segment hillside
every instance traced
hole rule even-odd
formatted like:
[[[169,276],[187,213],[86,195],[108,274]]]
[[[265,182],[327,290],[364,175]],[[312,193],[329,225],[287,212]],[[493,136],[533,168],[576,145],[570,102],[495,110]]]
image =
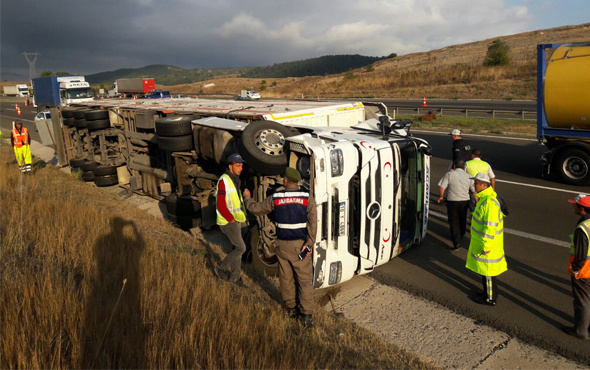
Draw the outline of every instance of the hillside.
[[[586,24],[534,31],[470,43],[450,46],[440,49],[427,52],[415,53],[375,62],[372,71],[366,68],[359,68],[349,72],[312,77],[268,78],[231,78],[221,77],[197,83],[167,86],[171,91],[190,93],[238,93],[240,89],[251,89],[261,91],[263,97],[308,98],[322,97],[353,98],[434,98],[460,99],[464,98],[477,99],[536,99],[536,45],[540,43],[557,43],[590,41],[590,22]],[[497,39],[505,41],[511,48],[512,64],[505,67],[482,67],[489,43]]]

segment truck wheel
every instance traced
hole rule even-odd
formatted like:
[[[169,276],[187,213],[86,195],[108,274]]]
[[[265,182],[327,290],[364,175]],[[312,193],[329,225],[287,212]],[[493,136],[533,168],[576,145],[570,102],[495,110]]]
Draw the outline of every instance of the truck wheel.
[[[84,171],[81,176],[81,179],[86,182],[89,182],[94,180],[95,178],[94,174],[91,170],[89,171]]]
[[[86,125],[87,123],[85,119],[74,119],[74,126],[76,126],[78,128],[86,128]]]
[[[111,127],[110,122],[110,120],[106,119],[99,119],[101,120],[86,121],[86,127],[90,130],[94,130],[110,128]]]
[[[81,170],[85,172],[90,171],[94,171],[99,165],[98,163],[91,161],[86,161],[86,162],[82,164],[79,166]]]
[[[287,164],[287,159],[283,148],[286,138],[292,136],[290,129],[280,124],[273,121],[256,121],[247,125],[242,134],[240,142],[240,153],[247,163],[249,167],[265,175],[278,175],[283,173]]]
[[[157,119],[155,122],[156,132],[159,136],[172,137],[188,135],[192,135],[192,127],[191,122],[194,116],[180,115],[173,116]]]
[[[97,177],[95,174],[94,182],[96,186],[101,187],[105,187],[115,185],[119,184],[118,183],[118,176],[116,175],[110,175]]]
[[[88,110],[84,111],[84,118],[88,121],[109,119],[109,113],[107,109],[100,109],[96,110]]]
[[[193,136],[191,135],[183,135],[185,136],[166,137],[158,136],[157,139],[158,146],[161,150],[173,152],[180,151],[189,151],[194,149]]]
[[[79,110],[71,110],[73,118],[78,119],[85,119],[85,113],[90,110],[86,109],[82,109],[84,110],[77,109]]]
[[[64,108],[61,113],[63,118],[74,118],[74,117],[73,113],[74,109],[70,109]]]
[[[252,259],[252,263],[255,268],[259,271],[267,275],[272,276],[278,276],[278,260],[276,255],[268,256],[264,254],[263,247],[259,235],[259,231],[257,227],[252,227],[249,233],[248,239],[250,247],[250,251]]]
[[[73,118],[64,118],[63,120],[63,124],[66,126],[71,127],[75,127],[75,122]]]
[[[87,163],[87,160],[82,158],[72,158],[74,159],[70,159],[69,163],[71,168],[77,168],[81,166],[86,163]]]
[[[97,177],[115,175],[117,174],[117,167],[113,166],[97,166],[93,171],[95,176]]]
[[[564,151],[559,154],[556,162],[558,171],[560,176],[564,182],[575,185],[585,185],[590,183],[590,155],[582,149],[576,148],[572,148]]]

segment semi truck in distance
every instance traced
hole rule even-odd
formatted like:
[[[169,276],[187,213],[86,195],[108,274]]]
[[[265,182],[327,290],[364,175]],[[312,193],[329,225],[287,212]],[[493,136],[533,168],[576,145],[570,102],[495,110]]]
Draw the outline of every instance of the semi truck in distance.
[[[143,97],[150,92],[156,90],[155,81],[153,78],[124,78],[122,79],[117,79],[114,84],[115,95],[126,97],[130,97],[134,96],[139,97]]]
[[[563,44],[537,44],[537,139],[549,149],[542,157],[544,174],[557,174],[564,182],[575,185],[590,185],[590,42]]]
[[[430,147],[427,141],[409,135],[410,123],[389,118],[385,105],[377,103],[275,101],[271,104],[258,101],[245,103],[232,100],[147,100],[112,100],[81,103],[61,109],[64,149],[70,159],[71,168],[80,170],[83,181],[93,181],[98,186],[118,185],[133,192],[159,199],[165,203],[170,220],[184,228],[199,226],[207,229],[216,225],[216,183],[227,167],[227,156],[238,151],[246,161],[243,181],[255,200],[260,201],[282,188],[282,176],[287,166],[297,168],[303,177],[302,185],[316,200],[318,213],[317,236],[313,256],[315,288],[329,287],[350,279],[355,275],[368,273],[424,239],[426,233],[430,187]],[[253,266],[272,275],[279,270],[275,251],[276,229],[271,216],[251,216],[247,239]]]
[[[18,84],[16,85],[4,86],[4,95],[9,96],[21,97],[25,97],[28,96],[29,92],[29,87],[25,84]]]
[[[93,101],[93,94],[89,84],[83,76],[47,76],[32,79],[33,95],[33,103],[42,111],[44,107],[59,106],[65,106],[78,103]]]

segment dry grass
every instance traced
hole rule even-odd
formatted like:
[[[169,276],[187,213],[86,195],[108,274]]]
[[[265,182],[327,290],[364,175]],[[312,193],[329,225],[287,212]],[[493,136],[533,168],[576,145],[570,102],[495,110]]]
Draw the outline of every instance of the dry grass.
[[[176,92],[218,92],[236,94],[242,89],[260,90],[263,79],[268,89],[262,92],[262,97],[287,98],[331,98],[421,98],[425,96],[430,98],[465,99],[481,98],[486,99],[536,99],[536,45],[540,43],[564,43],[590,40],[590,23],[574,26],[569,26],[529,32],[501,37],[511,48],[512,65],[505,67],[486,67],[482,65],[489,45],[494,39],[485,40],[466,44],[450,46],[429,52],[415,53],[381,61],[374,64],[374,70],[370,72],[363,68],[336,75],[275,79],[271,78],[261,79],[225,78],[190,84],[165,87]],[[276,82],[275,88],[270,86]]]
[[[377,339],[350,322],[318,309],[316,313],[316,327],[308,331],[287,316],[270,293],[259,286],[271,286],[250,270],[246,289],[220,282],[212,276],[211,267],[217,256],[190,236],[160,219],[154,218],[102,191],[79,181],[35,159],[33,175],[24,176],[19,173],[9,145],[0,145],[0,206],[2,210],[0,224],[0,328],[0,368],[352,368],[390,368],[429,367],[412,356]]]

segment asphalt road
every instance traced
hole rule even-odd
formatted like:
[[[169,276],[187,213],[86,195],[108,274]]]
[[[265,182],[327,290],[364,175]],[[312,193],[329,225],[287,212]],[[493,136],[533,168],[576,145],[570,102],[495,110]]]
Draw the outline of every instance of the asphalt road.
[[[590,365],[590,344],[568,336],[561,331],[562,326],[571,325],[573,318],[572,297],[567,267],[569,250],[567,244],[577,219],[567,200],[580,192],[588,192],[589,189],[567,185],[541,177],[541,166],[539,159],[545,149],[532,139],[465,135],[465,139],[474,147],[483,150],[483,159],[491,164],[497,179],[497,190],[508,203],[510,214],[505,220],[505,247],[509,270],[499,277],[500,296],[496,307],[481,306],[471,301],[470,297],[481,290],[481,278],[465,268],[468,240],[464,240],[464,247],[458,252],[451,252],[445,205],[432,204],[427,238],[422,244],[407,251],[389,263],[376,269],[371,275],[384,283],[400,287],[446,306],[466,316],[514,335],[528,342]],[[432,146],[431,199],[438,199],[438,183],[451,161],[451,138],[445,133],[416,131],[412,134],[427,139]],[[35,109],[19,104],[23,115],[17,116],[13,103],[1,102],[0,126],[6,134],[15,118],[21,119],[30,132],[33,140],[39,140],[33,124]]]

